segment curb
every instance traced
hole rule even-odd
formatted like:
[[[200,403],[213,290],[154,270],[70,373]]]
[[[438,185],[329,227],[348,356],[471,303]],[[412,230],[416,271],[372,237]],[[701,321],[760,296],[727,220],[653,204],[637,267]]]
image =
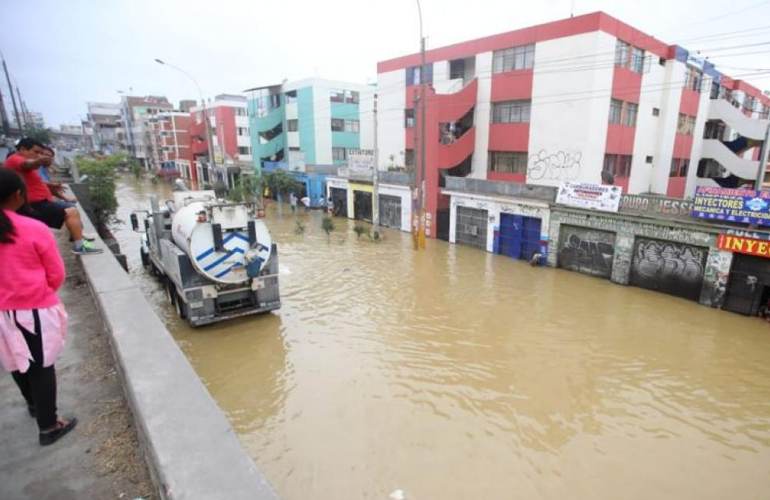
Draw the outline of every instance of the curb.
[[[103,320],[127,401],[134,417],[144,457],[161,498],[165,500],[279,500],[278,496],[241,446],[231,426],[168,331],[142,293],[125,272],[110,251],[80,258],[90,289]],[[97,235],[92,223],[79,207],[86,232]],[[94,244],[107,248],[98,236]]]

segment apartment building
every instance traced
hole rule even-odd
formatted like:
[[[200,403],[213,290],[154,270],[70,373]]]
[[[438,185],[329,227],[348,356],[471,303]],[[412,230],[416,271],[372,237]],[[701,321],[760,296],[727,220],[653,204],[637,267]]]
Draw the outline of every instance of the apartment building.
[[[735,77],[726,76],[711,63],[676,45],[666,44],[602,12],[598,12],[426,51],[424,76],[418,53],[378,63],[379,125],[379,169],[402,167],[411,170],[420,165],[419,135],[423,125],[419,102],[425,102],[425,138],[426,202],[429,220],[448,226],[449,197],[441,193],[447,176],[464,177],[552,187],[567,181],[619,185],[625,195],[647,193],[680,198],[691,197],[698,185],[735,187],[753,183],[759,168],[758,151],[766,129],[770,99],[758,89]]]
[[[150,124],[150,119],[163,112],[173,111],[173,107],[166,97],[156,96],[137,97],[133,96],[123,96],[121,102],[122,125],[125,132],[125,137],[122,145],[129,155],[137,159],[140,164],[146,168],[150,168],[150,161],[152,157],[152,145],[151,140],[152,128]]]
[[[110,154],[121,150],[121,143],[124,137],[125,131],[122,124],[122,108],[121,104],[115,103],[109,103],[89,102],[87,105],[88,112],[87,119],[87,126],[92,134],[93,149],[99,151]]]
[[[178,111],[168,111],[160,113],[149,119],[151,154],[151,169],[166,175],[178,175],[184,179],[192,181],[192,165],[193,157],[190,145],[189,128],[192,119],[189,113]]]

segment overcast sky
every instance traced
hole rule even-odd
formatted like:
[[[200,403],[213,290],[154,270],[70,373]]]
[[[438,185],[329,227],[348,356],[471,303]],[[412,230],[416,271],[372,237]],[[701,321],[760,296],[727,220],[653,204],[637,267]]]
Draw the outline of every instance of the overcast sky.
[[[314,76],[367,83],[376,81],[376,62],[416,51],[419,45],[416,0],[214,0],[3,0],[0,48],[30,110],[43,111],[47,124],[76,123],[86,114],[86,101],[118,102],[118,90],[132,91],[136,95],[167,95],[176,105],[181,98],[197,98],[195,86],[181,74],[152,62],[158,57],[185,69],[197,78],[206,96],[239,92],[249,87]],[[668,43],[680,43],[690,50],[703,50],[726,73],[734,76],[751,72],[743,68],[770,68],[770,1],[745,0],[647,1],[574,0],[575,15],[601,10]],[[425,33],[431,48],[569,17],[573,0],[422,0]],[[746,79],[762,89],[770,88],[768,74]],[[728,47],[768,42],[751,48],[724,49]],[[735,35],[713,39],[715,35],[731,32]],[[7,98],[7,87],[3,78],[0,86]]]

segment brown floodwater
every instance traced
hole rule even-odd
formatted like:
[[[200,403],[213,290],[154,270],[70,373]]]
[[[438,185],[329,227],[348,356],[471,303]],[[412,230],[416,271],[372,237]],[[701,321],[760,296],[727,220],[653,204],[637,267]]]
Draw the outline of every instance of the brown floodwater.
[[[757,320],[706,308],[692,302],[562,270],[539,268],[471,248],[430,240],[425,251],[413,252],[409,235],[385,229],[382,243],[356,239],[351,222],[338,218],[329,243],[320,228],[320,213],[292,215],[285,208],[271,207],[267,220],[281,257],[282,310],[271,314],[193,330],[177,319],[156,282],[140,269],[137,237],[127,226],[117,230],[134,278],[141,285],[252,456],[284,500],[384,499],[401,489],[406,499],[438,500],[499,499],[770,499],[770,325]],[[127,221],[131,208],[146,208],[150,191],[169,193],[168,187],[124,180],[119,189],[120,217]],[[307,225],[304,235],[294,234],[295,220]]]

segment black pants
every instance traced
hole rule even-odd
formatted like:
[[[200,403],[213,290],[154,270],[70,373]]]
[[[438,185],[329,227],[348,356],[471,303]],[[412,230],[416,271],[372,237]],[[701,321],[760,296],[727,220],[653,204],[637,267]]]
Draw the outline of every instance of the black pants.
[[[15,371],[11,373],[14,380],[18,386],[28,406],[35,408],[38,427],[41,431],[49,429],[55,426],[57,421],[57,410],[56,406],[57,390],[55,369],[53,365],[49,367],[43,367],[43,350],[40,320],[38,311],[34,309],[34,333],[27,330],[16,321],[15,312],[11,312],[14,316],[14,321],[23,334],[33,359],[26,373]]]

